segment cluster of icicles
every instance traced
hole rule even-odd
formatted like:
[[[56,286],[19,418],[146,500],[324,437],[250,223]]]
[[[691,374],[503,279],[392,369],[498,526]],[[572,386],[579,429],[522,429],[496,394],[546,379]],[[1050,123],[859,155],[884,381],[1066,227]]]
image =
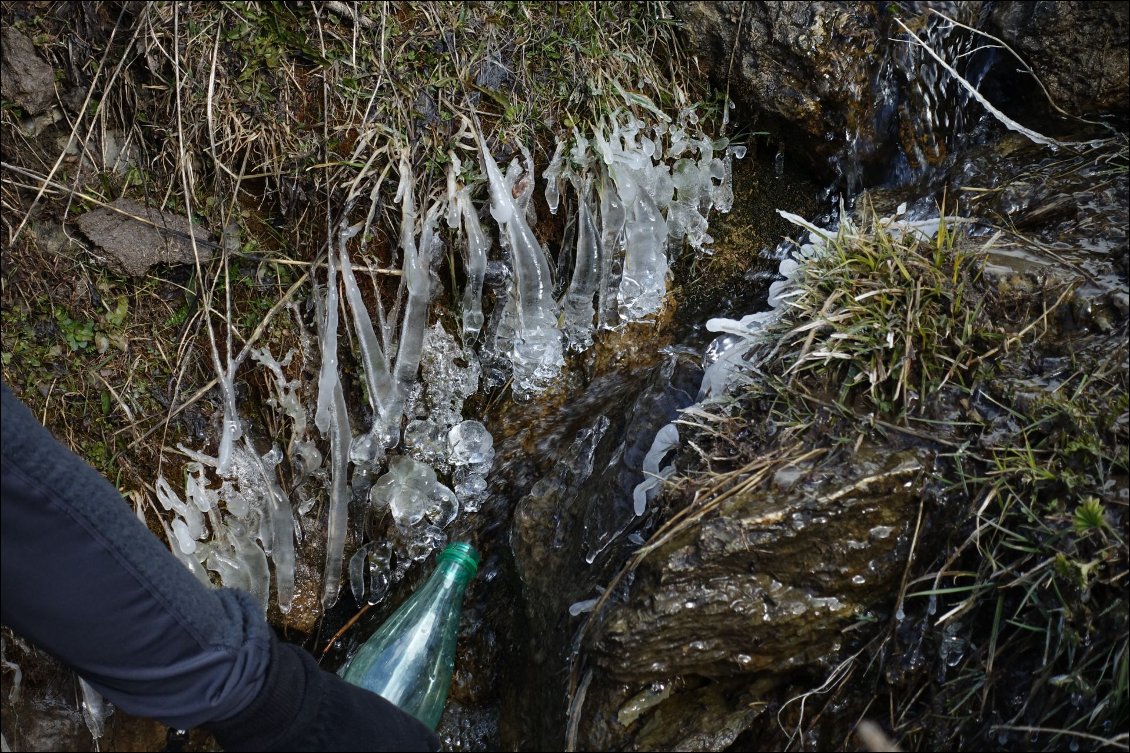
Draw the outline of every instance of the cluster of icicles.
[[[292,420],[287,453],[297,480],[318,479],[328,488],[327,552],[322,600],[328,609],[339,597],[348,527],[364,525],[370,513],[391,511],[396,535],[362,545],[346,568],[355,599],[376,603],[412,562],[447,543],[444,529],[461,513],[480,509],[494,455],[492,437],[480,421],[463,418],[463,403],[485,381],[493,388],[508,380],[515,399],[526,399],[548,386],[563,367],[565,351],[583,351],[593,343],[594,332],[650,317],[661,309],[666,291],[670,250],[708,246],[707,219],[711,210],[729,211],[732,203],[731,161],[745,149],[701,135],[689,110],[675,122],[662,118],[649,125],[623,111],[587,136],[577,131],[557,145],[545,174],[545,200],[555,215],[571,188],[570,221],[556,265],[533,233],[534,163],[527,149],[502,171],[476,129],[473,136],[482,174],[468,180],[459,157],[452,151],[446,193],[421,212],[416,207],[418,191],[406,149],[399,158],[400,256],[405,299],[398,329],[379,307],[376,327],[358,285],[348,249],[350,240],[371,223],[342,224],[328,252],[326,285],[315,289],[319,323],[318,344],[305,343],[305,354],[320,353],[320,369],[313,425],[329,451],[326,459],[318,449],[300,394],[303,385],[284,376],[294,350],[279,361],[265,348],[249,353],[273,377],[275,406]],[[243,587],[267,605],[273,562],[278,606],[286,613],[294,601],[295,539],[302,540],[301,517],[313,509],[314,499],[291,501],[281,488],[276,470],[285,455],[280,447],[259,455],[243,432],[233,381],[239,361],[222,362],[214,352],[224,404],[223,432],[216,457],[182,448],[194,460],[187,466],[183,499],[162,476],[156,482],[158,500],[174,516],[167,532],[176,554],[203,582],[212,570],[225,586]],[[440,222],[447,224],[465,262],[460,341],[428,318],[440,286],[432,265],[445,254]],[[341,312],[349,316],[363,372],[370,425],[355,432],[340,375],[338,354]],[[492,237],[473,199],[483,194],[502,249],[492,254]],[[495,292],[489,316],[483,309],[483,286]],[[368,502],[350,521],[351,498]],[[210,487],[208,468],[220,483]]]

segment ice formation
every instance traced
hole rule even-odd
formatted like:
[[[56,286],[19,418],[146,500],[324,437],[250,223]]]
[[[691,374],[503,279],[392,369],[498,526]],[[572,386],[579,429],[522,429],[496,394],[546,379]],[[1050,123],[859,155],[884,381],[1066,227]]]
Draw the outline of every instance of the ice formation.
[[[507,182],[479,134],[480,150],[489,185],[491,213],[508,245],[513,275],[514,294],[511,299],[517,323],[510,355],[513,369],[513,385],[515,396],[528,396],[544,387],[558,372],[563,364],[561,333],[557,325],[557,306],[552,296],[552,270],[541,246],[527,222],[526,211],[532,191],[532,178],[523,189],[517,185],[518,170],[510,170],[511,180]],[[533,172],[531,163],[527,172]],[[516,159],[511,168],[517,166]]]
[[[672,121],[643,99],[625,94],[629,108],[612,114],[589,134],[577,130],[557,141],[544,174],[544,196],[551,212],[568,214],[568,247],[554,264],[536,235],[534,159],[524,145],[502,171],[480,131],[466,124],[449,156],[446,192],[427,192],[417,185],[408,147],[400,148],[395,202],[400,205],[397,248],[402,286],[390,318],[378,299],[375,320],[356,277],[350,250],[365,242],[377,211],[376,186],[367,219],[351,225],[351,209],[361,189],[351,186],[326,253],[325,285],[314,285],[319,346],[300,350],[306,365],[320,361],[313,421],[308,422],[300,378],[287,379],[294,350],[278,362],[266,348],[246,348],[256,364],[271,374],[272,404],[290,420],[289,434],[278,438],[292,464],[294,487],[325,484],[329,502],[322,604],[329,608],[339,596],[348,528],[363,524],[349,509],[353,497],[390,512],[394,526],[353,553],[346,569],[354,598],[378,601],[407,567],[447,541],[444,531],[460,513],[474,513],[487,499],[494,449],[491,434],[477,417],[464,415],[464,401],[485,385],[494,390],[508,383],[519,400],[546,388],[564,365],[564,348],[579,352],[590,347],[597,331],[655,316],[664,305],[671,258],[685,242],[697,251],[709,247],[709,212],[728,210],[733,201],[732,160],[742,156],[743,148],[704,135],[689,109]],[[289,609],[294,594],[295,533],[317,497],[292,501],[282,490],[278,469],[284,451],[256,452],[239,417],[234,381],[241,362],[212,349],[225,413],[217,457],[191,451],[183,500],[162,477],[157,482],[157,498],[171,516],[166,529],[174,552],[199,578],[248,589],[266,607],[272,570],[280,608]],[[440,216],[458,244],[451,257],[464,260],[464,289],[447,291],[457,307],[458,340],[442,328],[430,308],[442,276],[434,276],[443,255]],[[675,467],[662,461],[679,440],[673,423],[660,431],[643,462],[645,479],[633,493],[637,515]],[[739,343],[758,323],[712,321],[710,325],[730,338],[707,373],[702,390],[713,395],[730,378]],[[337,350],[343,331],[356,346],[369,412],[347,402]],[[464,169],[463,135],[473,132],[481,175]],[[367,422],[354,436],[350,413]],[[494,223],[481,223],[485,202]],[[491,258],[495,231],[502,251]],[[484,287],[494,304],[484,311]]]
[[[105,733],[105,720],[113,713],[114,707],[96,690],[85,680],[80,677],[79,682],[82,696],[81,707],[84,719],[98,749],[98,741]]]
[[[426,518],[429,523],[443,527],[449,524],[458,513],[458,502],[454,493],[446,486],[438,481],[435,470],[430,466],[407,457],[393,457],[389,463],[389,470],[375,483],[370,491],[370,502],[378,509],[389,508],[396,526],[404,533],[422,523]]]

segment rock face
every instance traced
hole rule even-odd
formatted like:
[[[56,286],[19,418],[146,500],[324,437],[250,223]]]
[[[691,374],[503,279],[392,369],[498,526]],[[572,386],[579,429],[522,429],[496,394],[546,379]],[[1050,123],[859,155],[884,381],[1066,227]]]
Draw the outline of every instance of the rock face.
[[[877,116],[876,98],[870,94],[884,60],[877,52],[882,42],[879,3],[793,2],[690,2],[672,4],[672,10],[683,22],[688,48],[719,89],[727,87],[733,100],[788,125],[796,140],[782,145],[787,152],[826,170],[826,160],[838,152],[845,138],[865,128],[870,133]]]
[[[985,46],[990,40],[949,24],[935,10],[1003,39],[1026,60],[1060,106],[1076,114],[1103,112],[1126,114],[1128,107],[1128,7],[1125,3],[902,3],[896,16],[888,3],[778,2],[689,2],[672,4],[672,11],[683,23],[687,49],[710,79],[755,119],[754,126],[778,129],[782,151],[827,178],[839,177],[850,190],[890,179],[913,176],[951,154],[962,134],[984,112],[926,52],[907,42],[900,20],[975,84],[991,84],[998,107],[1021,106],[1050,117],[1054,112],[1031,77],[1016,75],[1017,64],[1005,51],[993,52]]]
[[[728,746],[757,716],[739,699],[757,685],[759,698],[794,670],[817,665],[840,647],[845,629],[876,605],[891,604],[905,567],[924,482],[933,461],[926,450],[863,449],[835,472],[790,466],[778,470],[768,490],[733,494],[641,562],[626,602],[610,609],[594,638],[589,695],[581,713],[579,747],[591,750],[635,749],[645,740],[656,749],[708,750]],[[703,724],[682,724],[702,712],[718,719],[712,734],[703,735]],[[711,503],[700,496],[697,506]]]
[[[990,32],[1006,41],[1032,68],[1058,105],[1074,114],[1108,112],[1125,114],[1130,106],[1130,5],[1122,2],[1037,3],[1021,2],[995,3],[988,21]]]

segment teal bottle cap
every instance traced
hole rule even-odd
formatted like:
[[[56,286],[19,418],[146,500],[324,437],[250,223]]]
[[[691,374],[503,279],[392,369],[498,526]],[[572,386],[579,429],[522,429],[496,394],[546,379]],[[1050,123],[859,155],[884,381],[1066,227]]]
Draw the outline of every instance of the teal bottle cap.
[[[472,579],[477,573],[481,558],[479,554],[471,544],[464,542],[456,542],[448,545],[437,558],[437,564],[450,561],[462,566],[469,574]]]

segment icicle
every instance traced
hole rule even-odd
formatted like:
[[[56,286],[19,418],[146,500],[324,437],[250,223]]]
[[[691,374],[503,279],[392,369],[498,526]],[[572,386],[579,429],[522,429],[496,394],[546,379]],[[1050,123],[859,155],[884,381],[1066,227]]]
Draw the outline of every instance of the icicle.
[[[342,277],[362,356],[370,405],[374,414],[374,429],[384,423],[392,390],[392,383],[386,358],[380,346],[367,309],[353,273],[351,262],[344,239],[340,245],[340,261]],[[384,445],[380,442],[372,442],[372,456],[366,459],[374,462]]]
[[[101,694],[97,691],[85,680],[80,677],[79,681],[82,695],[82,712],[89,731],[94,739],[96,750],[98,741],[105,733],[105,721],[108,716],[113,713],[113,706],[103,698]]]
[[[546,183],[545,198],[551,214],[557,215],[560,198],[560,180],[562,168],[562,160],[566,142],[558,140],[554,153],[544,175]]]
[[[478,334],[485,320],[482,311],[481,297],[490,245],[490,240],[483,232],[469,195],[471,188],[466,186],[459,194],[457,199],[467,238],[467,280],[463,300],[463,330],[465,338],[473,337]]]
[[[190,553],[195,550],[194,540],[202,539],[204,535],[204,519],[202,513],[196,506],[185,503],[172,489],[163,476],[158,476],[155,485],[156,493],[159,501],[165,509],[174,511],[181,517],[173,521],[175,534],[182,525],[183,536],[178,532],[178,539],[181,543],[182,552]]]
[[[270,590],[270,575],[266,553],[255,541],[252,535],[239,520],[230,520],[227,526],[235,560],[246,572],[247,589],[256,599],[265,615],[267,609]]]
[[[657,433],[643,461],[642,468],[645,478],[633,489],[634,511],[637,516],[642,515],[646,509],[646,504],[656,493],[655,489],[666,479],[670,477],[675,471],[675,466],[672,464],[660,469],[659,464],[669,451],[678,448],[679,436],[676,424],[670,423],[663,426]]]
[[[667,269],[666,246],[666,223],[653,199],[641,188],[629,170],[621,165],[613,164],[611,168],[612,175],[627,210],[625,226],[625,259],[618,297],[621,315],[630,320],[640,319],[658,311],[662,304],[665,291]]]
[[[606,170],[601,170],[601,241],[600,246],[601,258],[599,292],[599,327],[606,329],[614,328],[619,322],[618,307],[618,289],[621,281],[623,252],[623,230],[626,217],[622,201]]]
[[[281,451],[275,446],[266,456],[260,457],[248,441],[246,445],[247,452],[253,458],[266,488],[266,518],[268,534],[263,540],[264,549],[274,563],[277,595],[279,608],[284,614],[289,613],[293,602],[295,568],[294,519],[292,506],[279,485],[275,468],[281,460]]]
[[[348,519],[349,488],[347,483],[348,463],[348,452],[351,440],[351,433],[347,409],[340,382],[336,382],[332,395],[332,412],[329,418],[331,469],[330,509],[327,527],[327,554],[322,602],[325,609],[332,607],[337,601],[340,585],[341,569]]]
[[[366,587],[365,578],[369,548],[373,547],[373,542],[369,542],[358,549],[351,558],[348,567],[350,585],[355,601],[358,605],[364,603]]]
[[[558,372],[563,364],[561,337],[557,327],[557,314],[552,296],[552,274],[545,255],[506,184],[496,162],[487,149],[481,134],[477,134],[490,188],[491,212],[509,242],[512,257],[518,326],[512,353],[515,396],[522,397],[541,388]]]
[[[394,373],[394,398],[390,404],[389,420],[399,421],[409,387],[416,381],[422,350],[430,293],[430,267],[433,248],[438,240],[435,234],[436,221],[443,208],[441,203],[437,202],[430,207],[426,215],[418,249],[406,248],[403,267],[403,273],[408,292]]]
[[[229,368],[223,373],[219,375],[219,379],[224,406],[223,429],[217,459],[217,467],[220,474],[225,474],[230,470],[233,445],[242,435],[242,430],[237,411],[233,377],[236,365],[229,362]]]
[[[598,233],[589,204],[590,200],[591,176],[584,179],[570,178],[578,197],[578,224],[576,254],[572,278],[565,297],[564,310],[564,332],[569,348],[580,353],[592,344],[593,321],[595,312],[593,302],[601,280],[602,267]]]
[[[327,284],[325,298],[324,325],[321,333],[321,361],[318,384],[318,400],[314,423],[323,434],[330,430],[334,410],[333,403],[335,391],[339,388],[340,380],[338,372],[337,341],[339,309],[337,273],[337,256],[330,248],[328,255]]]

